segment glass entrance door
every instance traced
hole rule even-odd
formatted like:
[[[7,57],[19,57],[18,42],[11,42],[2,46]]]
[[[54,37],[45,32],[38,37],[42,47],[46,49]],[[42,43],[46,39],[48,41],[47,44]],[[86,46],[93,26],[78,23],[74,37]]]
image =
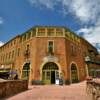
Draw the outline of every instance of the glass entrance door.
[[[45,70],[44,72],[43,70],[42,79],[45,84],[55,84],[57,78],[58,80],[59,78],[59,74],[58,70]]]
[[[50,84],[51,76],[51,75],[50,71],[46,70],[42,72],[42,79],[45,84]]]
[[[45,84],[55,84],[56,78],[59,78],[59,73],[58,66],[54,63],[48,63],[45,65],[44,66],[42,70],[42,79]]]
[[[55,84],[55,71],[51,71],[51,84]]]

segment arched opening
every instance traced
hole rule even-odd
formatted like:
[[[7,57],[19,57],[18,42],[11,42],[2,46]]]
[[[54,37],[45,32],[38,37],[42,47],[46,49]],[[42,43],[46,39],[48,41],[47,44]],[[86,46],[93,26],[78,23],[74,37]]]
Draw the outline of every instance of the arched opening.
[[[72,64],[71,67],[71,82],[73,83],[77,83],[79,81],[78,78],[78,73],[77,68],[75,64]]]
[[[42,79],[45,84],[55,84],[56,79],[60,78],[59,77],[59,70],[58,66],[54,63],[53,62],[49,62],[45,64],[42,69]]]
[[[22,77],[23,79],[27,79],[28,80],[29,79],[30,69],[30,63],[25,63],[22,70]]]

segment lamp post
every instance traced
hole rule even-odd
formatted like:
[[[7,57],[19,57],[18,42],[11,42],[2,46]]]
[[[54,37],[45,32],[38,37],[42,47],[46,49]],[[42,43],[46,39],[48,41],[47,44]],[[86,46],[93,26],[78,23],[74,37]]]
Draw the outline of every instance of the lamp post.
[[[85,65],[86,73],[87,78],[89,75],[89,67],[90,57],[88,56],[85,57],[86,67]]]

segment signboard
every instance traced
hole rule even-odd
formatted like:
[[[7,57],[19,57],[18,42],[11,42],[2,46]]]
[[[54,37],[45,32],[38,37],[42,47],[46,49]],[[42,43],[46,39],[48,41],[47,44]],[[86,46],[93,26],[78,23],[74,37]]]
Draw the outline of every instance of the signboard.
[[[48,57],[44,57],[43,61],[46,62],[58,62],[58,58],[54,56],[46,56]]]
[[[55,85],[59,85],[59,79],[56,79],[55,83],[57,84]]]

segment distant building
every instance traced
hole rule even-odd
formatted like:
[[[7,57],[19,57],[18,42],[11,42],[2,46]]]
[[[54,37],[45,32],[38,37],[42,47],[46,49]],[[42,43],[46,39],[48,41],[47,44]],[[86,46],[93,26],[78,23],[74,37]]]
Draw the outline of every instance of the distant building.
[[[8,72],[15,71],[17,70],[18,77],[21,79],[28,79],[30,83],[33,81],[41,80],[42,81],[46,84],[55,84],[56,79],[63,79],[63,81],[64,83],[69,82],[71,83],[81,81],[85,79],[87,77],[85,76],[92,75],[93,77],[95,69],[100,69],[100,63],[98,57],[97,58],[98,53],[96,48],[95,48],[88,42],[84,39],[78,36],[74,33],[68,29],[64,27],[46,26],[37,26],[32,28],[26,32],[22,34],[17,36],[3,45],[4,46],[0,47],[0,64],[1,74],[3,69],[7,69]]]

